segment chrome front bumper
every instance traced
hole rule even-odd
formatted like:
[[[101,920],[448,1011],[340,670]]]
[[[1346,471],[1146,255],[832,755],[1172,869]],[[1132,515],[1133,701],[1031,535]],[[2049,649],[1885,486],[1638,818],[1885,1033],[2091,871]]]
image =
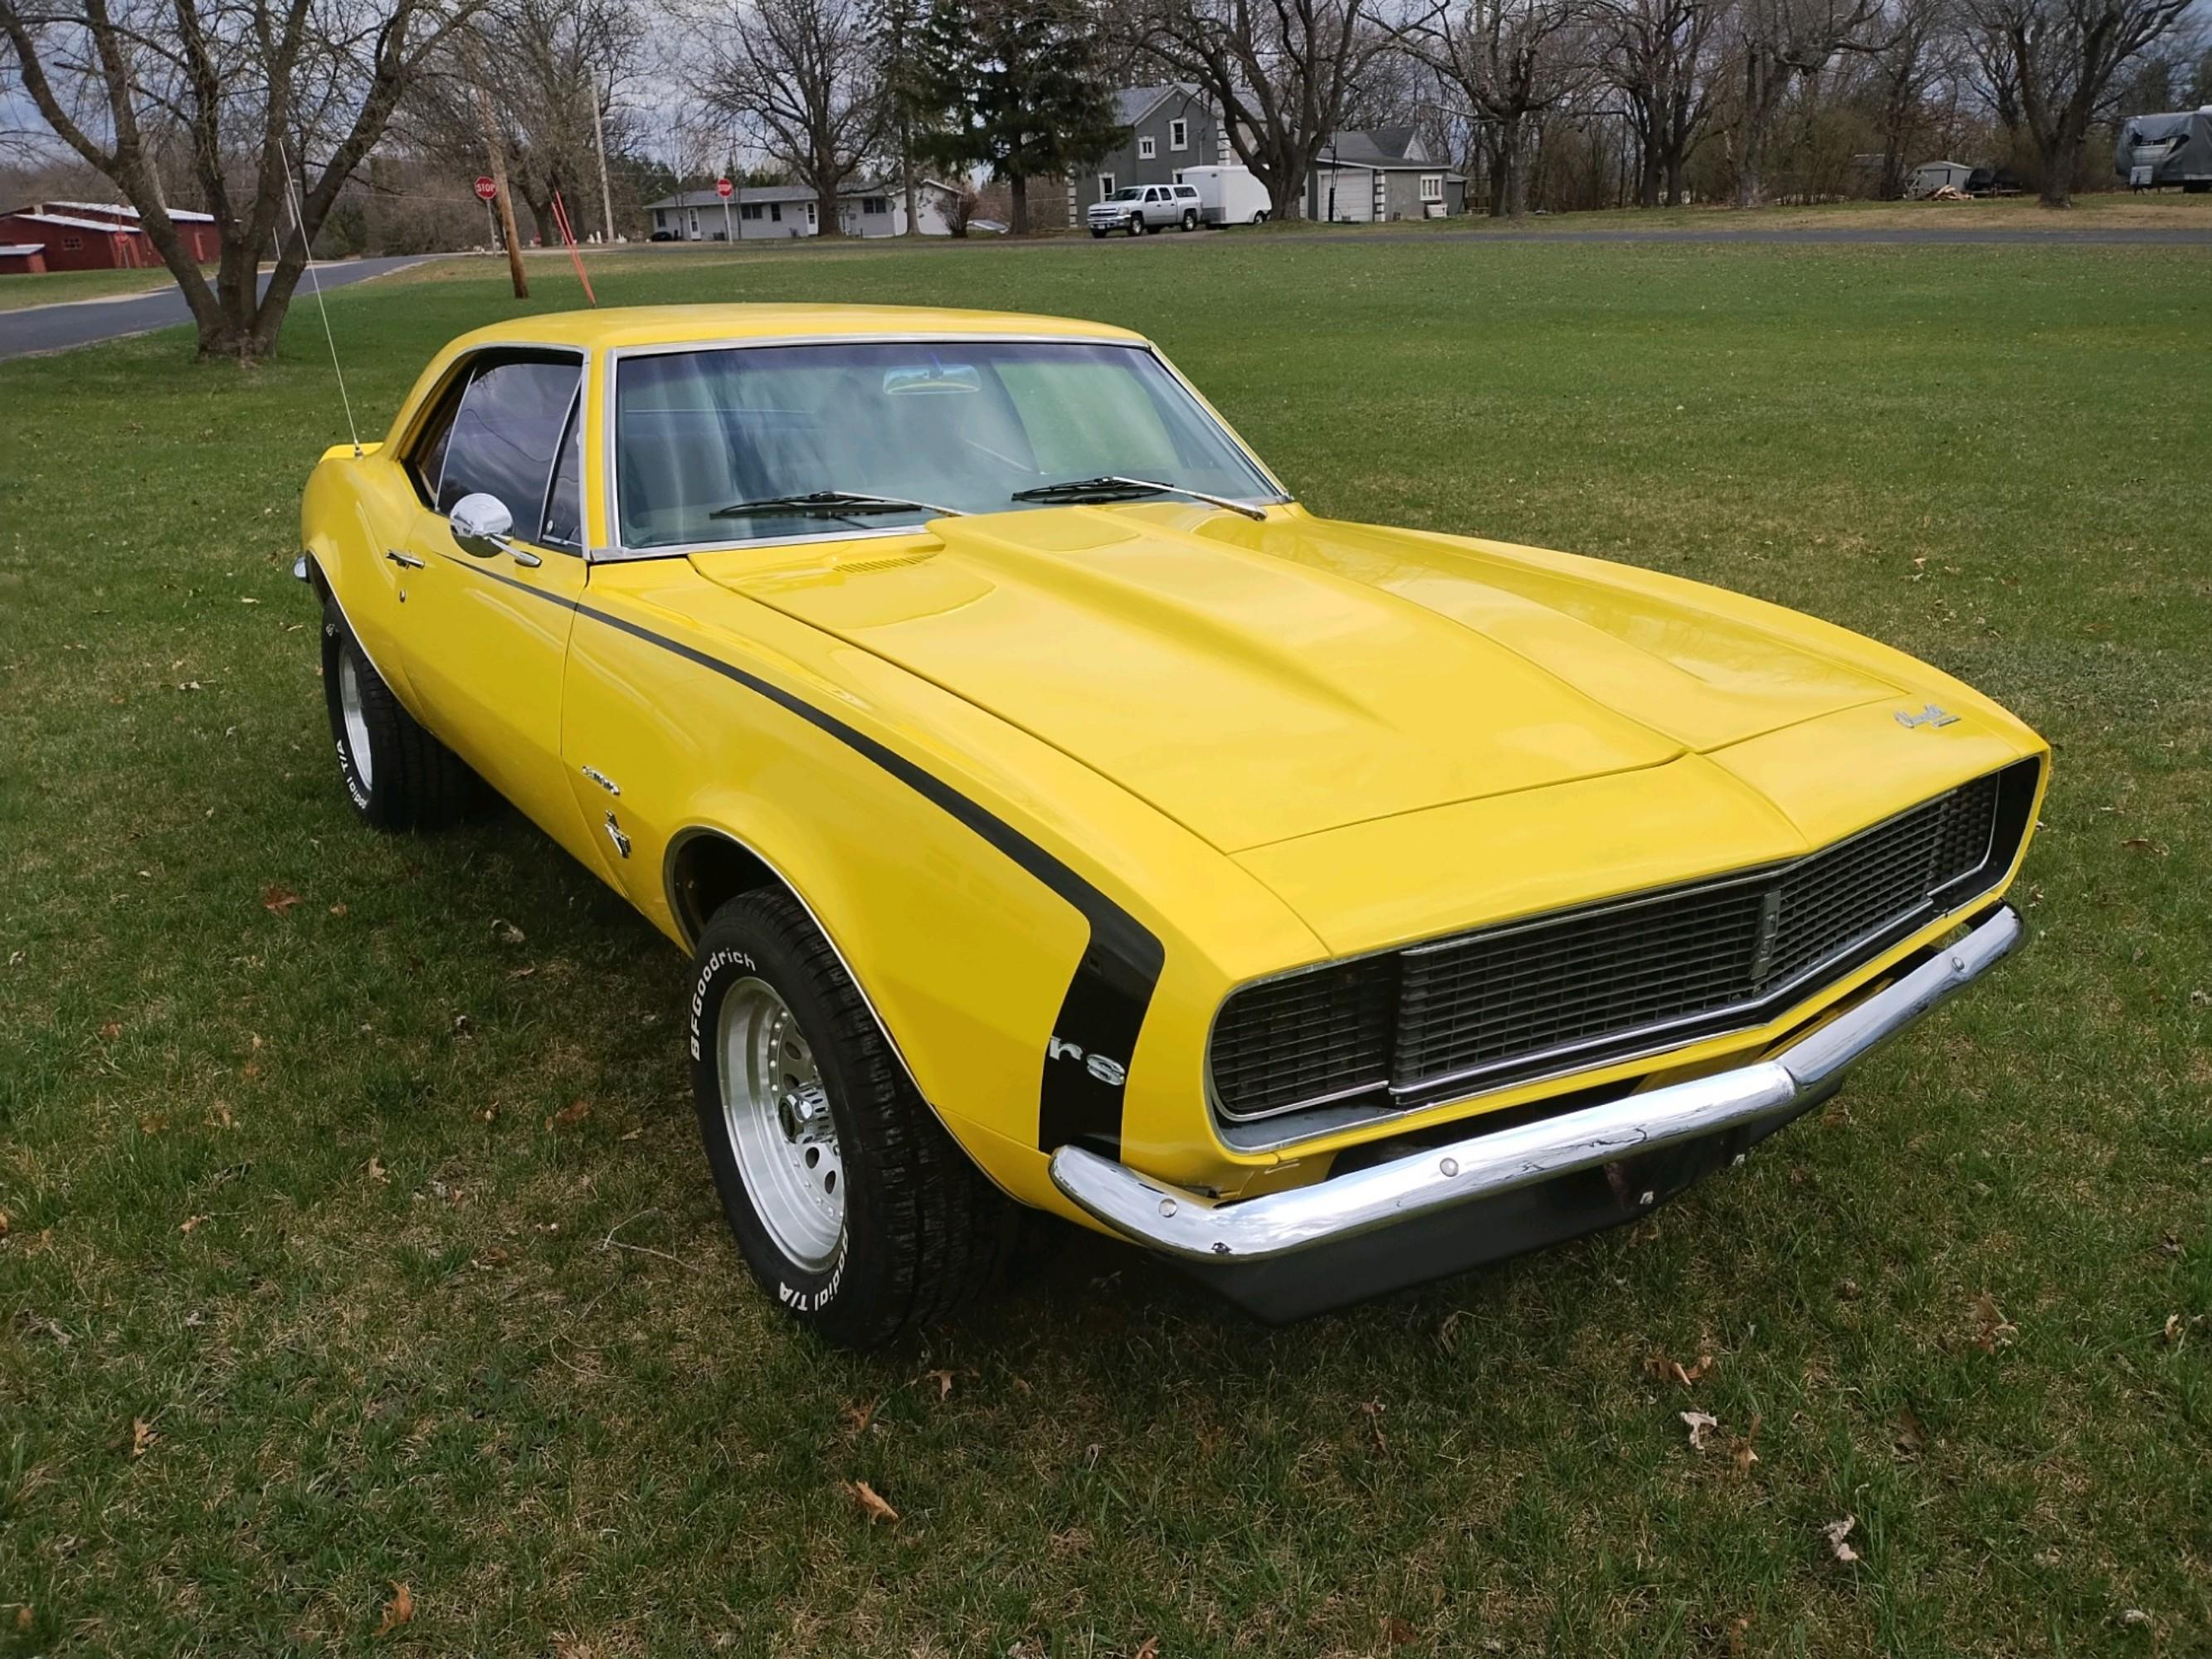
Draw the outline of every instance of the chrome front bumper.
[[[1475,1201],[1501,1197],[1573,1173],[1629,1159],[1794,1112],[1832,1091],[1844,1070],[1977,979],[2021,945],[2026,930],[2015,911],[2002,905],[1917,968],[1769,1058],[1745,1066],[1418,1152],[1301,1188],[1227,1204],[1159,1182],[1076,1146],[1061,1146],[1051,1158],[1050,1176],[1066,1197],[1115,1232],[1177,1259],[1221,1267],[1263,1262],[1403,1224]]]

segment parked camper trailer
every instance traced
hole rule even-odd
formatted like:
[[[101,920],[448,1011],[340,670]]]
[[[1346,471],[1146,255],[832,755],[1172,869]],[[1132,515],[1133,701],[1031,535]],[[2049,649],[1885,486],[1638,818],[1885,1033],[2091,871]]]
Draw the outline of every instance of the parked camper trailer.
[[[1923,199],[1933,197],[1946,187],[1964,194],[1974,171],[1972,167],[1960,162],[1939,160],[1924,163],[1915,169],[1908,184],[1906,194],[1912,199]]]
[[[2212,104],[2195,111],[2135,116],[2123,124],[2116,149],[2115,167],[2118,176],[2136,191],[2177,185],[2191,193],[2212,191]]]
[[[1269,216],[1269,193],[1245,166],[1206,165],[1180,168],[1176,180],[1195,186],[1200,198],[1202,222],[1215,226],[1263,222]]]

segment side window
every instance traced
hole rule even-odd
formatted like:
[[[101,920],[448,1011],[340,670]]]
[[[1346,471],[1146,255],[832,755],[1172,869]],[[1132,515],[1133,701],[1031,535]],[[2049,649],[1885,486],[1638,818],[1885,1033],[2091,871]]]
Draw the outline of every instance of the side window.
[[[404,461],[418,495],[426,505],[436,507],[447,448],[455,419],[475,368],[472,364],[464,368],[442,395],[415,440]]]
[[[583,544],[581,488],[581,461],[582,394],[580,386],[574,397],[546,503],[542,541],[544,544],[581,553]]]
[[[492,362],[473,375],[453,423],[436,502],[436,511],[447,514],[460,499],[473,493],[489,493],[507,507],[520,533],[527,537],[542,523],[556,455],[580,377],[580,367],[573,358],[540,358]]]

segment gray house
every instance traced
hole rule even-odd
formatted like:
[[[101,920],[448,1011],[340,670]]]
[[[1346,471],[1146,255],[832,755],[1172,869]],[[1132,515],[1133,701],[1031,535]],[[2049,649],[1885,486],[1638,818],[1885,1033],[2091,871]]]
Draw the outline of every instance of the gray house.
[[[776,240],[818,234],[819,210],[814,191],[803,185],[739,186],[726,204],[713,189],[685,191],[647,204],[654,239],[690,241]],[[838,229],[847,235],[868,237],[902,234],[907,226],[901,186],[894,182],[854,184],[838,192]],[[959,199],[953,187],[933,179],[917,182],[916,204],[921,234],[942,236],[951,233],[949,210]]]
[[[1085,209],[1121,187],[1133,185],[1178,183],[1182,168],[1193,166],[1230,165],[1238,162],[1225,125],[1196,86],[1181,83],[1119,89],[1115,94],[1116,124],[1132,129],[1129,139],[1091,169],[1070,178],[1070,223],[1080,224]]]
[[[1429,157],[1425,146],[1413,128],[1397,127],[1365,132],[1339,131],[1323,144],[1307,181],[1308,217],[1340,222],[1365,222],[1456,216],[1465,211],[1466,176]]]

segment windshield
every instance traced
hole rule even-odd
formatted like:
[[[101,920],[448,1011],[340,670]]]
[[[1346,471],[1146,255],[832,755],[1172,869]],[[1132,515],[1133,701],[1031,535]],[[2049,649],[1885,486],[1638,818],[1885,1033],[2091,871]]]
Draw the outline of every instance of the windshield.
[[[1121,188],[1106,199],[1109,201],[1127,201],[1143,199],[1143,187],[1132,187]]]
[[[615,441],[619,541],[630,550],[739,543],[914,525],[939,514],[925,502],[965,514],[1041,509],[1053,502],[1015,501],[1016,491],[1117,474],[1246,501],[1282,499],[1222,428],[1150,351],[1138,346],[1062,342],[950,341],[915,343],[855,341],[804,346],[709,349],[624,358],[617,377]],[[843,520],[820,501],[729,514],[731,507],[827,493],[910,503]]]

